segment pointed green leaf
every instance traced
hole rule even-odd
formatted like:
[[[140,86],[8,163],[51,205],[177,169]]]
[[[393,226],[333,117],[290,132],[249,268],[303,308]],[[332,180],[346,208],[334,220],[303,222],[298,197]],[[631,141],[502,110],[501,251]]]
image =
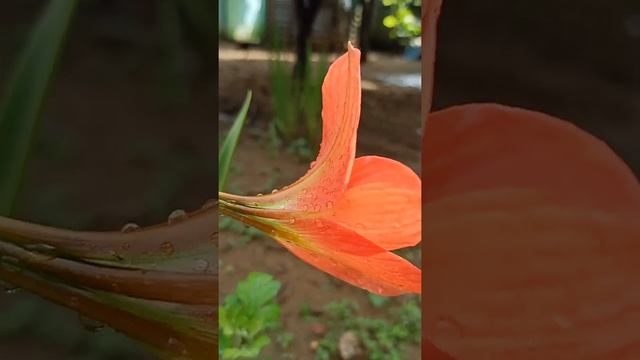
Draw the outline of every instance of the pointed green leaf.
[[[219,151],[218,191],[222,191],[226,182],[232,157],[234,152],[243,126],[246,119],[249,106],[251,101],[252,93],[249,91],[241,108],[235,119],[233,124],[226,137]]]

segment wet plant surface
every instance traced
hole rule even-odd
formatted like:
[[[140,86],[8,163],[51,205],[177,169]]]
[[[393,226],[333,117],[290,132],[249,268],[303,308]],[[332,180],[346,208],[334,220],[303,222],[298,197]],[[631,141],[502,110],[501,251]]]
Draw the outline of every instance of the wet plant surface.
[[[135,35],[118,34],[108,14],[85,14],[75,24],[66,50],[59,73],[44,109],[44,116],[25,179],[15,218],[52,226],[81,230],[119,230],[129,222],[144,226],[166,222],[175,209],[196,210],[215,195],[216,133],[215,112],[215,83],[198,61],[189,65],[188,79],[190,98],[184,102],[177,102],[176,89],[166,88],[163,65],[158,59],[157,45],[145,40],[154,30],[151,25],[138,22]],[[141,345],[94,322],[23,291],[0,285],[0,352],[3,358],[52,359],[153,359]],[[8,30],[2,37],[0,80],[4,81],[21,43],[28,20],[36,15],[42,1],[27,1],[6,12],[7,19],[2,19]]]

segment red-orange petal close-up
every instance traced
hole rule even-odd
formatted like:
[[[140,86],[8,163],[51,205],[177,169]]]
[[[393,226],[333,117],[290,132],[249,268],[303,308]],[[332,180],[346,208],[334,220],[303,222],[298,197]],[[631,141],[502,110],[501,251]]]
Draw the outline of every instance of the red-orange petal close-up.
[[[640,359],[640,267],[637,260],[640,253],[640,185],[630,169],[604,143],[567,122],[541,113],[493,104],[473,104],[450,108],[430,114],[423,145],[425,244],[424,253],[425,269],[424,282],[429,294],[423,301],[426,340],[433,345],[431,352],[439,351],[458,359]]]

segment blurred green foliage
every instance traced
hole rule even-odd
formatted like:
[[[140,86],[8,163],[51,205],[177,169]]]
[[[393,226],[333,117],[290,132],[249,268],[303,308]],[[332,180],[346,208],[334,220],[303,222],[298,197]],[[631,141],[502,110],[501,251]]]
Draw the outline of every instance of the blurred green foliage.
[[[391,8],[391,13],[383,18],[383,25],[391,30],[390,35],[393,38],[397,38],[401,40],[414,38],[420,36],[421,32],[421,19],[420,14],[421,10],[421,0],[382,0],[384,6]]]
[[[300,78],[294,76],[289,62],[284,59],[285,55],[280,48],[278,40],[275,40],[272,52],[273,56],[269,64],[270,88],[274,117],[270,127],[270,133],[272,144],[276,147],[286,146],[289,152],[305,160],[311,160],[318,150],[321,139],[322,123],[321,113],[322,109],[322,85],[329,67],[329,63],[327,54],[321,54],[315,65],[311,60],[305,67],[304,76]],[[307,59],[311,59],[311,50],[309,49]]]
[[[271,343],[269,332],[280,327],[280,308],[275,299],[282,285],[270,275],[263,273],[251,272],[245,280],[239,282],[234,293],[226,296],[219,312],[220,344],[219,342],[220,355],[222,359],[256,358],[264,347]],[[280,343],[286,344],[290,343],[292,339],[279,339]]]

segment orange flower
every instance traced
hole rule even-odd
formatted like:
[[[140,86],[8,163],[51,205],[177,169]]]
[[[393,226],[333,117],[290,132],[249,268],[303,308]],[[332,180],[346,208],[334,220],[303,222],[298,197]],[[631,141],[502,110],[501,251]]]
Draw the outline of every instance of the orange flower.
[[[252,197],[219,193],[221,212],[263,231],[304,261],[344,281],[377,294],[391,296],[406,293],[421,293],[421,270],[389,250],[417,245],[421,239],[421,182],[417,175],[405,165],[387,158],[373,156],[355,157],[356,138],[360,114],[360,52],[349,44],[348,52],[336,60],[329,69],[323,85],[323,138],[318,156],[304,176],[291,185],[271,194]]]
[[[639,355],[637,313],[640,291],[638,258],[640,242],[640,187],[635,176],[619,157],[601,141],[565,121],[538,112],[492,104],[472,104],[454,107],[430,114],[423,144],[425,244],[424,255],[428,268],[424,280],[431,296],[424,298],[425,335],[440,349],[458,358],[523,359],[581,359],[588,353],[590,359],[613,359],[625,354],[635,359]]]

